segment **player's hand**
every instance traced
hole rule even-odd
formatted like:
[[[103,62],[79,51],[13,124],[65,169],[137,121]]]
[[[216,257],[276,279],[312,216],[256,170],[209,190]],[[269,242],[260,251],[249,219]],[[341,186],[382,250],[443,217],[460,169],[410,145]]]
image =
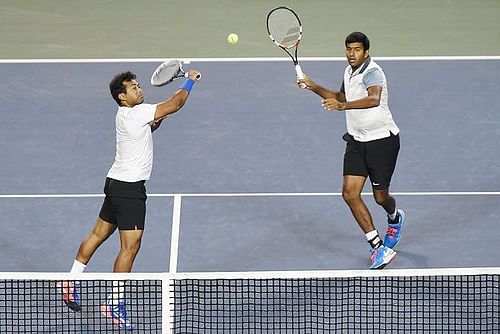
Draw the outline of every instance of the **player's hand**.
[[[309,89],[310,91],[314,84],[315,84],[305,73],[304,76],[302,79],[297,78],[297,84],[298,84],[300,88]]]
[[[326,110],[330,111],[332,110],[341,111],[346,109],[346,103],[344,102],[340,102],[334,98],[328,98],[321,101],[322,103],[322,107]]]
[[[192,69],[187,72],[188,74],[188,78],[192,79],[194,81],[200,80],[199,79],[201,75],[201,73],[199,71],[195,70]]]

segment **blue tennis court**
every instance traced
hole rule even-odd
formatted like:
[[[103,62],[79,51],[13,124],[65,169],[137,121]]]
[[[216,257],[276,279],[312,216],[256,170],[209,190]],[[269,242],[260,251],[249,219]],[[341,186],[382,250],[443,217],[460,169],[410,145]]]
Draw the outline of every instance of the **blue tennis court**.
[[[194,59],[187,67],[199,69],[203,75],[184,109],[164,123],[155,134],[155,159],[152,178],[147,184],[149,196],[145,237],[134,270],[139,272],[178,271],[229,271],[366,269],[369,261],[368,245],[340,195],[345,125],[344,114],[323,112],[318,97],[296,87],[293,68],[285,59],[229,60]],[[170,95],[178,84],[156,89],[149,85],[149,77],[157,61],[10,62],[0,63],[1,72],[11,79],[0,82],[4,121],[0,125],[0,149],[2,153],[0,210],[5,225],[1,237],[1,271],[68,271],[82,237],[94,224],[101,203],[104,178],[114,156],[114,127],[115,103],[109,95],[107,84],[115,73],[129,69],[136,73],[145,90],[146,101],[155,102]],[[388,77],[391,109],[401,131],[402,147],[391,189],[407,216],[407,223],[397,258],[389,268],[491,267],[500,266],[496,253],[500,238],[496,228],[499,219],[500,159],[496,145],[500,138],[500,119],[495,108],[500,102],[495,82],[500,66],[498,58],[378,58]],[[338,59],[322,60],[303,60],[303,70],[322,84],[337,89],[346,62]],[[115,236],[98,250],[89,266],[89,271],[110,271],[118,248],[119,239]],[[370,189],[366,189],[366,200],[379,230],[385,230],[385,216],[370,197]],[[179,224],[178,244],[172,247],[172,222],[176,216]],[[181,205],[179,213],[174,213],[174,194]],[[175,261],[171,264],[171,249],[176,249]]]

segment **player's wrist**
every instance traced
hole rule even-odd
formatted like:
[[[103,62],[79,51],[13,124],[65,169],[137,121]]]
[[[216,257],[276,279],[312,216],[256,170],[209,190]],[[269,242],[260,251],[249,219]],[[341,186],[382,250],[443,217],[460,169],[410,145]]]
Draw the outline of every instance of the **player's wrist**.
[[[181,86],[180,89],[186,90],[189,93],[191,90],[195,82],[196,81],[190,78],[187,78]]]

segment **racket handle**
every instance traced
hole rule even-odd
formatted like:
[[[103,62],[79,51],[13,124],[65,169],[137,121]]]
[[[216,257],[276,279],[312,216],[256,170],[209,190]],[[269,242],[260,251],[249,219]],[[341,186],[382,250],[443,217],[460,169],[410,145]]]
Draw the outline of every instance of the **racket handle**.
[[[304,79],[304,75],[301,68],[299,64],[296,64],[295,67],[295,69],[297,76],[298,79]],[[303,83],[300,83],[299,86],[304,89],[308,87]]]
[[[201,74],[199,74],[196,76],[196,80],[199,80],[201,78]],[[184,77],[187,77],[185,78],[189,77],[188,73],[184,73]]]
[[[299,64],[297,64],[296,66],[295,64],[295,69],[297,76],[299,79],[303,79],[304,77],[304,75],[301,68]]]

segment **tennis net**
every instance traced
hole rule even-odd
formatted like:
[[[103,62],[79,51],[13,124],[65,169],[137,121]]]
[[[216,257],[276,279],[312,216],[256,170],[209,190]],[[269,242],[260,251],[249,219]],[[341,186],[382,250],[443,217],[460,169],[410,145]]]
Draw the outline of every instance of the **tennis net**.
[[[362,271],[308,271],[199,273],[165,273],[101,274],[87,273],[76,276],[53,273],[0,273],[0,333],[121,333],[117,326],[100,312],[100,307],[107,302],[117,281],[123,282],[128,316],[134,327],[134,333],[370,333],[500,333],[499,288],[500,268],[471,268],[467,269],[442,269]],[[73,312],[62,302],[61,281],[74,280],[79,282],[82,312]]]
[[[157,274],[142,274],[88,273],[76,275],[65,273],[14,273],[0,273],[0,333],[49,333],[53,334],[66,333],[121,333],[122,329],[116,323],[117,319],[110,317],[103,313],[102,307],[113,303],[117,287],[119,296],[119,290],[123,290],[127,318],[132,324],[134,333],[162,333],[162,276]],[[78,313],[70,309],[63,301],[63,288],[67,282],[77,282],[81,309]]]

